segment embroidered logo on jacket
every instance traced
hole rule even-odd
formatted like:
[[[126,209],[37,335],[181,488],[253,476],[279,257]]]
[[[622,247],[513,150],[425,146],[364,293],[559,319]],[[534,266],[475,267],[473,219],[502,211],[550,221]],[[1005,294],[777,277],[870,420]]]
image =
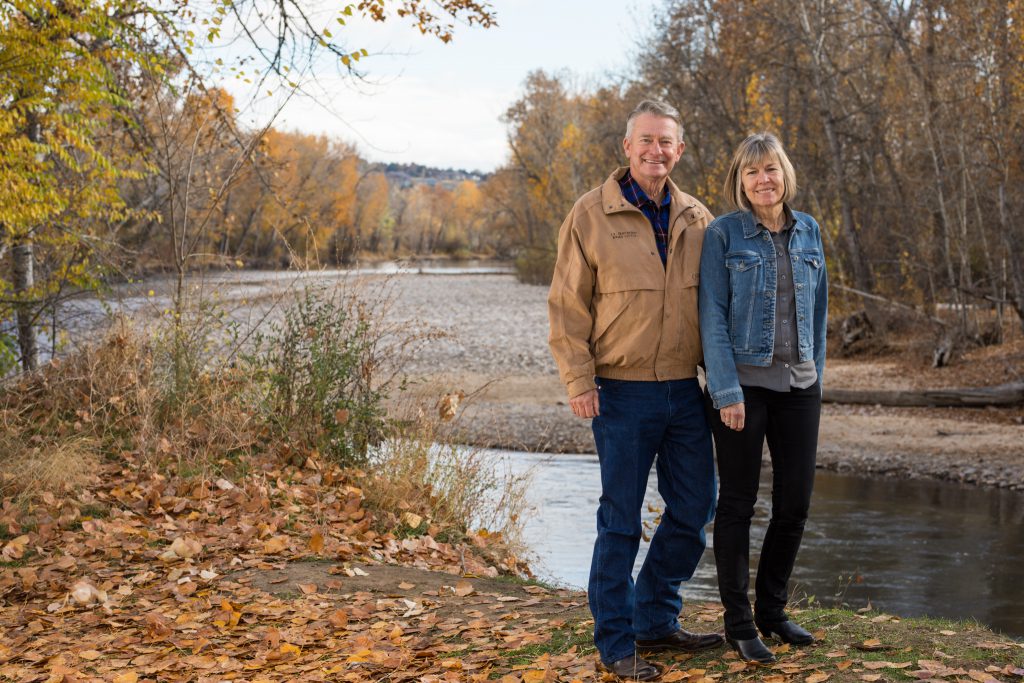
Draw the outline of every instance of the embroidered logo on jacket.
[[[612,239],[618,239],[635,238],[639,235],[637,231],[618,231],[610,233]]]

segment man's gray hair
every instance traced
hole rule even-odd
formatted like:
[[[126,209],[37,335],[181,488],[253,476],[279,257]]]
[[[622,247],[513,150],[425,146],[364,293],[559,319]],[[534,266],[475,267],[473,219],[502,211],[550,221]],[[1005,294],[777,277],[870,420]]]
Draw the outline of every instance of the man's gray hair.
[[[635,119],[642,114],[650,114],[661,117],[670,118],[676,123],[678,132],[678,140],[683,141],[683,127],[680,115],[678,110],[669,104],[663,102],[652,100],[644,100],[639,103],[627,117],[625,134],[628,139],[631,136]]]

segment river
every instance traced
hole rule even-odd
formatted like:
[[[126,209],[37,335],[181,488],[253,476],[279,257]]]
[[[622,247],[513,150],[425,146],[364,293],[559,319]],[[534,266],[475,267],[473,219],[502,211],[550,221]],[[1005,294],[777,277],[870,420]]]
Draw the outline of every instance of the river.
[[[805,600],[811,596],[824,605],[844,604],[856,609],[868,606],[897,616],[936,616],[957,619],[974,619],[1010,636],[1024,637],[1024,568],[1018,558],[1024,543],[1024,495],[1016,492],[970,488],[929,480],[902,480],[854,477],[819,471],[804,539],[791,584],[793,597]],[[600,488],[598,458],[590,455],[548,455],[494,450],[494,455],[518,473],[531,472],[532,482],[527,496],[533,509],[524,531],[525,540],[536,556],[534,565],[540,577],[565,585],[585,588],[595,532],[595,514]],[[710,525],[708,547],[695,575],[684,587],[684,600],[718,601]],[[756,566],[756,549],[760,547],[769,515],[770,471],[766,468],[752,530],[752,566]],[[643,516],[650,523],[657,515],[661,505],[652,471]],[[648,544],[642,543],[637,568]]]

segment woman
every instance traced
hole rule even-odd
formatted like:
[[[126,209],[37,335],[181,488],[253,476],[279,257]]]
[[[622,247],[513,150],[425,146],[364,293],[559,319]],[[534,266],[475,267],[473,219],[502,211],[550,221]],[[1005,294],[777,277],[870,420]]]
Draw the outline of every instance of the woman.
[[[776,659],[756,632],[797,646],[812,643],[813,635],[787,618],[788,583],[802,537],[813,486],[825,353],[827,296],[827,278],[820,229],[813,217],[793,210],[787,205],[796,192],[795,172],[789,159],[775,135],[760,132],[745,139],[736,151],[725,184],[725,196],[739,209],[713,220],[705,235],[700,268],[699,317],[707,375],[707,399],[718,462],[720,486],[713,540],[727,640],[744,660],[768,663]],[[767,440],[773,471],[771,518],[758,563],[753,612],[748,597],[749,569],[749,530],[757,496],[763,444]]]

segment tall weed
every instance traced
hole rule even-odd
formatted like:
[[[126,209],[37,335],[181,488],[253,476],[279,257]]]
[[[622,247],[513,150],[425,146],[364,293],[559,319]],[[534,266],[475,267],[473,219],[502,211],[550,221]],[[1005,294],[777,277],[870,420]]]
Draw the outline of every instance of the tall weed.
[[[387,291],[366,292],[354,289],[308,286],[294,305],[285,310],[282,321],[270,323],[267,330],[254,336],[254,349],[244,360],[253,368],[261,393],[262,414],[274,437],[290,451],[315,450],[343,465],[356,466],[366,463],[370,448],[393,434],[394,423],[388,417],[384,401],[392,393],[403,388],[397,372],[411,348],[436,336],[413,327],[399,328],[386,323]]]

